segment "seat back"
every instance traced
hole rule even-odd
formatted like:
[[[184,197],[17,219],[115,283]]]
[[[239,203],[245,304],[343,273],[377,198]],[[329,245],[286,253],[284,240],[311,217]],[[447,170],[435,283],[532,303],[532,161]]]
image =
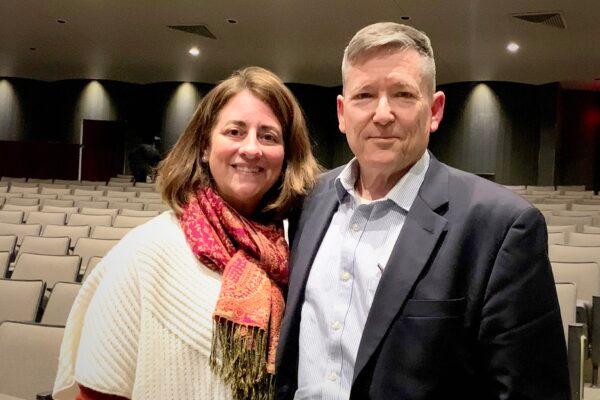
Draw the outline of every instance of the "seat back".
[[[38,193],[39,189],[37,184],[35,184],[31,186],[18,186],[14,184],[12,184],[9,191],[12,193]]]
[[[123,215],[127,216],[146,217],[154,217],[159,215],[159,211],[134,210],[128,209],[121,209],[120,214]]]
[[[68,282],[56,282],[46,305],[41,321],[42,324],[57,325],[65,325],[72,306],[81,287],[81,284]]]
[[[15,235],[0,235],[0,251],[7,252],[14,255],[17,240],[17,236]]]
[[[24,221],[27,221],[28,215],[31,211],[39,211],[40,207],[39,205],[20,205],[6,204],[3,206],[3,210],[19,210],[24,212]]]
[[[550,233],[563,232],[567,233],[571,232],[575,232],[576,230],[576,226],[574,225],[566,225],[562,226],[556,225],[552,225],[554,226],[547,226],[547,230],[550,235]]]
[[[19,250],[19,254],[23,253],[27,253],[51,255],[67,255],[69,250],[70,238],[68,237],[53,237],[31,236],[24,236],[21,246]]]
[[[576,323],[577,290],[576,286],[573,282],[558,282],[555,284],[559,305],[565,338],[568,344],[568,326]]]
[[[22,241],[23,237],[28,235],[31,236],[39,236],[42,228],[40,224],[18,224],[0,223],[0,235],[13,235],[17,236],[17,246],[20,246]]]
[[[101,196],[105,193],[104,192],[103,190],[97,190],[79,189],[75,189],[73,193],[74,195],[89,196]]]
[[[90,233],[90,238],[99,239],[104,239],[119,240],[123,238],[132,228],[118,227],[113,227],[97,226],[92,229],[91,235]]]
[[[556,204],[534,203],[533,206],[537,208],[541,211],[550,211],[567,210],[567,203],[557,204]]]
[[[79,226],[48,225],[44,229],[42,236],[47,237],[63,237],[65,236],[70,238],[70,248],[74,247],[79,238],[85,237],[89,237],[91,227],[87,225]]]
[[[551,262],[569,263],[574,262],[574,263],[589,262],[600,262],[600,247],[591,247],[577,246],[553,244],[549,246],[548,256]]]
[[[144,209],[147,210],[159,211],[160,212],[169,211],[170,209],[171,208],[167,205],[163,203],[146,203]]]
[[[19,224],[23,222],[24,214],[24,212],[20,210],[6,210],[2,209],[4,210],[0,210],[0,222],[15,224]]]
[[[41,224],[43,227],[47,225],[64,225],[65,223],[67,214],[63,212],[54,212],[36,211],[32,211],[29,215],[27,221],[28,224],[37,223]]]
[[[583,228],[583,233],[591,233],[600,234],[600,227],[592,226],[585,225]]]
[[[0,278],[0,321],[8,320],[26,322],[35,322],[35,320],[42,302],[45,289],[45,283],[40,280],[26,280],[6,279]]]
[[[98,215],[76,214],[71,214],[68,221],[67,225],[74,226],[88,225],[89,226],[99,226],[97,225],[106,226],[111,226],[112,218],[110,215]]]
[[[59,353],[65,327],[52,326],[19,322],[5,321],[0,324],[0,375],[0,393],[24,399],[35,399],[37,393],[45,392],[52,389],[57,371]]]
[[[11,253],[7,251],[0,251],[0,278],[4,278],[7,274],[11,257]]]
[[[41,201],[37,198],[15,197],[11,198],[7,198],[6,204],[22,206],[31,206],[38,205]]]
[[[600,234],[590,233],[579,233],[573,232],[568,235],[568,239],[566,244],[573,246],[600,246]]]
[[[551,262],[555,282],[571,282],[575,284],[577,288],[577,299],[592,303],[593,296],[600,296],[600,268],[598,264],[594,262],[588,263],[563,263]]]
[[[157,192],[140,192],[138,197],[143,198],[148,198],[161,199],[161,194]]]
[[[82,201],[75,201],[74,205],[77,207],[83,208],[87,208],[106,209],[108,206],[108,201],[86,201],[80,200]]]
[[[113,222],[113,227],[125,227],[132,228],[140,225],[148,221],[154,217],[138,217],[121,215],[117,215]]]
[[[50,187],[42,186],[41,190],[41,194],[48,194],[67,195],[71,194],[71,189],[64,187],[66,188]]]
[[[119,240],[103,239],[84,238],[80,238],[77,242],[72,253],[81,256],[82,262],[82,272],[85,272],[89,261],[91,257],[95,256],[102,257],[106,255]]]
[[[550,216],[546,218],[547,225],[558,225],[562,226],[567,225],[576,225],[576,232],[582,232],[584,225],[592,225],[593,217],[591,216]]]
[[[142,211],[144,207],[144,203],[121,202],[116,201],[111,201],[108,206],[109,208],[116,209],[126,209]]]
[[[88,264],[85,270],[82,280],[83,283],[91,273],[102,259],[103,258],[98,256],[94,256],[89,259]]]
[[[40,279],[44,281],[48,288],[52,288],[57,281],[75,282],[78,276],[80,267],[81,259],[78,255],[64,255],[60,256],[54,255],[45,255],[26,253],[21,253],[16,261],[12,277],[14,279]]]
[[[548,233],[548,244],[563,244],[563,246],[566,242],[566,233],[564,232],[557,232],[553,233]]]
[[[600,212],[600,204],[581,204],[575,203],[571,205],[571,210],[576,211],[596,211]]]
[[[118,214],[118,210],[117,209],[103,208],[91,208],[83,207],[85,208],[81,208],[80,212],[81,214],[94,215],[108,215],[112,217],[113,218]]]
[[[50,212],[65,213],[66,215],[67,221],[71,214],[77,213],[79,212],[79,208],[78,207],[68,206],[48,205],[44,205],[41,211],[46,212]],[[63,200],[66,202],[71,202],[71,206],[73,204],[73,200]],[[60,201],[62,200],[57,200]]]

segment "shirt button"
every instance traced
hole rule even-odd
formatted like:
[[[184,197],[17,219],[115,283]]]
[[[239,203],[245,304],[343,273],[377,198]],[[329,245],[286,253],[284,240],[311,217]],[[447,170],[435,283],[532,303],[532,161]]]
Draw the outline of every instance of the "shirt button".
[[[351,274],[349,272],[345,271],[341,273],[341,280],[345,282],[351,279]]]
[[[331,324],[331,328],[335,331],[338,331],[342,326],[340,322],[336,320],[337,321],[335,321]]]
[[[328,379],[331,381],[336,381],[338,377],[336,373],[335,372],[331,372],[328,376]]]
[[[354,232],[358,232],[360,230],[360,226],[356,223],[352,224],[351,228]]]

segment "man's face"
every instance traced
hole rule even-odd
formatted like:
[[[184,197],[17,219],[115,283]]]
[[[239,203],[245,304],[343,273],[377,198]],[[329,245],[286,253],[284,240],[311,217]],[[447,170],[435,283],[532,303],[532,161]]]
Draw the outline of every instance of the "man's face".
[[[442,118],[445,98],[443,92],[437,92],[432,97],[427,80],[423,76],[423,60],[419,53],[412,49],[398,51],[390,50],[381,50],[367,56],[347,68],[344,95],[337,98],[339,129],[346,135],[349,146],[359,162],[361,173],[369,171],[378,175],[401,177],[422,155],[428,146],[429,133],[437,129]]]

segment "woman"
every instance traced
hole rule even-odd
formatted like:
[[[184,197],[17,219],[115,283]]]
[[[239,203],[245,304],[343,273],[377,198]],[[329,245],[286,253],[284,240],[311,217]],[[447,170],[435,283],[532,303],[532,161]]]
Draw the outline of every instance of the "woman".
[[[54,392],[55,399],[215,399],[266,399],[272,397],[275,355],[287,281],[287,250],[281,221],[314,184],[319,168],[312,155],[302,112],[292,94],[274,74],[261,68],[250,67],[237,72],[210,91],[202,100],[189,126],[159,168],[159,188],[172,210],[133,230],[114,247],[85,282],[69,316],[62,346]]]

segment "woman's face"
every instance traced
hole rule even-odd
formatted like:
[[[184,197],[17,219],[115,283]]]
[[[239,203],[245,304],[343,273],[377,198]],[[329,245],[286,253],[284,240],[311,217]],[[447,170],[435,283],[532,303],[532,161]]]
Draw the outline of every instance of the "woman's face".
[[[206,154],[210,170],[218,192],[226,202],[242,214],[247,216],[252,214],[265,194],[279,178],[284,160],[284,143],[281,125],[269,106],[245,89],[230,99],[220,111],[215,125],[210,134],[210,144]]]

